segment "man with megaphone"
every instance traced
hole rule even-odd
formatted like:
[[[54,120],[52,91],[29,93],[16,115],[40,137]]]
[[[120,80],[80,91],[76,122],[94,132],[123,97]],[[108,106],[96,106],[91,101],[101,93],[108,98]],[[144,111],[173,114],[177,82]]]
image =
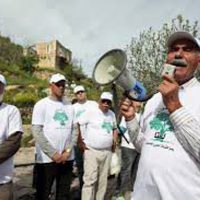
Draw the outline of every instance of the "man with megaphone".
[[[147,103],[139,126],[135,117],[135,112],[130,99],[125,99],[121,104],[121,111],[127,122],[127,126],[131,140],[134,144],[137,150],[141,152],[141,156],[132,199],[137,200],[186,200],[190,199],[195,200],[200,200],[200,102],[198,98],[200,91],[200,84],[194,76],[194,74],[200,63],[200,42],[189,33],[183,31],[179,31],[174,33],[168,38],[167,45],[168,50],[166,63],[175,66],[172,75],[165,73],[162,74],[163,81],[158,88],[158,93],[153,96]]]

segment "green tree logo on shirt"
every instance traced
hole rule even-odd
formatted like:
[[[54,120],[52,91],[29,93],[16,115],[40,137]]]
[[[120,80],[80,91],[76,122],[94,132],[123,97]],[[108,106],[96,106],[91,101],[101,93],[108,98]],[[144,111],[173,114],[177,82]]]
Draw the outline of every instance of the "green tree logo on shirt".
[[[68,121],[68,117],[66,113],[62,110],[56,110],[56,111],[53,118],[54,120],[59,122],[61,126],[67,125],[66,124],[67,119]]]
[[[161,112],[157,114],[150,123],[150,128],[158,131],[159,132],[155,132],[154,138],[159,141],[163,142],[164,139],[166,135],[167,130],[168,131],[173,131],[174,129],[174,128],[169,118],[169,114],[164,112]]]
[[[112,124],[110,122],[106,122],[104,121],[101,127],[104,129],[106,129],[107,133],[110,133],[113,129]]]
[[[86,111],[84,110],[79,110],[76,114],[76,118],[78,118]]]

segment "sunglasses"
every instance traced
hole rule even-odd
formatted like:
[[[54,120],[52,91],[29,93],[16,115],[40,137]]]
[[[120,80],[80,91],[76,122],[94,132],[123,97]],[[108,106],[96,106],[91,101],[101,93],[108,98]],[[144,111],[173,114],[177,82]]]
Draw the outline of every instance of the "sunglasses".
[[[101,101],[103,104],[107,103],[109,105],[113,104],[112,103],[110,100],[106,99],[102,99]]]
[[[58,82],[53,84],[56,85],[58,87],[65,87],[65,82]]]
[[[84,91],[79,91],[75,94],[80,94],[84,93]]]

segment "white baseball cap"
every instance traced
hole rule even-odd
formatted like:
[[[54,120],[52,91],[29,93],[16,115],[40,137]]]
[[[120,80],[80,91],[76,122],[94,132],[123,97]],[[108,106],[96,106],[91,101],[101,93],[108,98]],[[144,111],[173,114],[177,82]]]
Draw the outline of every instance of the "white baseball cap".
[[[109,92],[103,92],[100,97],[100,99],[106,99],[112,101],[113,97],[113,95]]]
[[[5,86],[7,84],[6,80],[4,76],[0,74],[0,82],[4,84]]]
[[[167,42],[167,47],[170,48],[174,43],[175,42],[178,40],[183,39],[187,39],[191,41],[195,44],[196,44],[199,49],[200,52],[200,41],[191,34],[189,32],[183,31],[178,31],[172,34],[171,35],[168,39]]]
[[[85,91],[85,88],[81,85],[79,85],[75,87],[74,90],[74,94],[75,94],[80,91]]]
[[[67,81],[64,75],[63,75],[59,73],[55,74],[53,74],[50,79],[49,82],[50,83],[56,83],[62,80]]]

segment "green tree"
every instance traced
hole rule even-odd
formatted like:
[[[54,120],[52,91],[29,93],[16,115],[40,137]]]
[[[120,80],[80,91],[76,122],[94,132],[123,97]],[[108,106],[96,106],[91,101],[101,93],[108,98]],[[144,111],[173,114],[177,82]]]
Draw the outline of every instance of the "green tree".
[[[77,82],[78,82],[82,79],[85,79],[86,77],[87,76],[83,73],[82,66],[77,64],[79,63],[75,60],[71,63],[70,63],[62,70],[66,76],[70,84],[74,81]]]
[[[28,73],[32,74],[35,70],[36,66],[39,61],[39,60],[38,56],[34,54],[28,53],[27,55],[22,57],[21,59],[21,63],[20,66],[22,70]]]
[[[132,39],[129,45],[127,45],[126,50],[129,62],[128,63],[128,67],[133,75],[145,85],[149,90],[153,90],[157,86],[160,81],[160,72],[161,74],[163,64],[165,61],[167,51],[166,46],[166,41],[170,34],[178,30],[184,30],[189,32],[196,37],[198,37],[199,28],[198,21],[191,23],[188,19],[184,19],[180,14],[176,18],[172,19],[170,23],[166,23],[162,26],[160,30],[155,30],[151,27],[147,30],[141,32],[138,38],[132,38]],[[196,75],[200,78],[200,73]]]
[[[22,46],[16,44],[11,41],[9,37],[5,37],[0,34],[0,60],[6,63],[7,64],[19,64],[23,53],[23,49]]]

